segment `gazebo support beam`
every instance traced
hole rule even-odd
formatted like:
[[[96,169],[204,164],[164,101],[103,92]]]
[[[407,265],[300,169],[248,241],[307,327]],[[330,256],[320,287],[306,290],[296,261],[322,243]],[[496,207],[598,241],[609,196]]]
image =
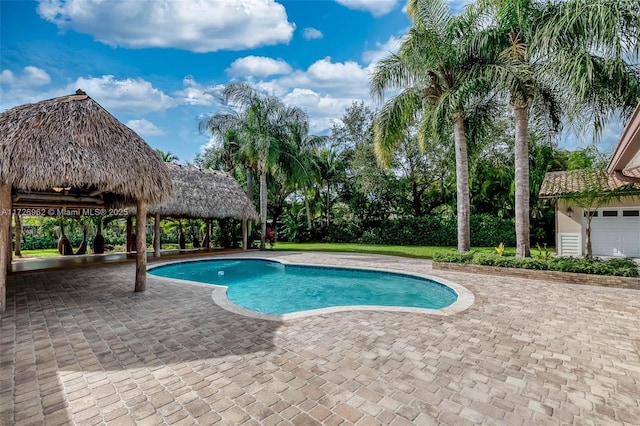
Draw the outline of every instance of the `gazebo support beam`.
[[[243,218],[242,223],[243,245],[243,249],[245,252],[248,248],[248,220]]]
[[[137,292],[142,292],[146,290],[146,270],[147,264],[146,241],[146,218],[147,206],[146,201],[138,199],[137,201],[136,224],[136,267],[135,290]]]
[[[132,236],[132,218],[131,216],[127,216],[126,223],[126,252],[131,252],[132,250],[132,246],[131,242]]]
[[[0,187],[0,205],[2,209],[0,212],[0,314],[6,311],[6,284],[8,271],[10,267],[9,256],[8,250],[10,250],[9,244],[11,239],[10,226],[10,222],[12,205],[11,196],[11,184],[2,184]]]
[[[160,222],[161,218],[159,213],[156,213],[154,219],[154,258],[160,258],[161,254],[161,235]]]

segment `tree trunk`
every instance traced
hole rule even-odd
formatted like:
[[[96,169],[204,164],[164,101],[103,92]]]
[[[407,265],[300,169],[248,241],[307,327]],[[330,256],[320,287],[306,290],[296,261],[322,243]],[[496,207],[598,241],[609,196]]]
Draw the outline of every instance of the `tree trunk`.
[[[470,250],[470,209],[469,188],[468,165],[467,142],[464,127],[464,117],[462,112],[456,112],[453,117],[456,164],[457,213],[458,249],[459,252],[466,252]]]
[[[64,231],[64,218],[60,218],[60,230],[61,234],[58,243],[58,250],[61,255],[73,255],[73,251],[72,246]]]
[[[20,215],[16,214],[15,217],[15,242],[14,255],[17,256],[21,256],[21,246],[22,230],[22,226],[21,219]]]
[[[161,231],[160,222],[161,218],[159,213],[156,213],[154,217],[154,258],[160,258],[161,254]]]
[[[178,241],[179,249],[183,250],[186,249],[186,240],[184,234],[182,225],[181,220],[178,220]]]
[[[135,288],[135,292],[142,292],[146,290],[146,268],[147,264],[146,243],[146,217],[147,205],[144,200],[137,200],[136,231],[136,267]]]
[[[260,175],[260,209],[261,231],[261,235],[260,250],[264,250],[265,248],[266,229],[267,219],[267,177],[266,172],[263,168]]]
[[[210,248],[210,244],[211,224],[211,219],[207,219],[205,223],[206,223],[205,228],[205,236],[202,245],[204,248],[208,249]]]
[[[0,314],[6,311],[6,285],[7,275],[11,265],[8,255],[8,251],[10,251],[10,246],[9,246],[11,238],[10,227],[10,213],[12,208],[11,189],[11,184],[1,184],[0,187]]]
[[[307,226],[307,230],[311,231],[312,227],[312,221],[311,216],[309,199],[307,190],[306,192],[305,190],[304,197],[306,214]]]
[[[526,108],[518,106],[512,105],[515,118],[515,216],[516,238],[516,258],[530,257],[529,200],[530,195],[529,184],[529,144],[528,113]]]
[[[200,248],[200,243],[194,224],[193,220],[190,221],[191,235],[192,233],[193,248]]]
[[[252,206],[254,202],[253,195],[253,171],[250,163],[246,163],[247,186],[247,196],[252,204]],[[252,232],[252,222],[250,219],[247,223],[247,235],[250,236]]]
[[[327,190],[326,211],[326,228],[327,234],[328,236],[330,225],[331,203],[330,196],[330,184],[327,180]]]
[[[418,185],[415,179],[412,183],[412,201],[414,212],[414,216],[416,217],[420,217],[421,215],[421,206],[420,193],[418,190]]]
[[[105,248],[105,244],[104,237],[102,233],[102,224],[103,218],[99,216],[97,223],[97,229],[96,234],[93,241],[93,250],[94,254],[100,254],[104,253]]]
[[[586,227],[585,231],[586,237],[586,258],[591,258],[592,256],[592,251],[591,232],[591,228],[592,212],[587,209]]]
[[[246,165],[247,187],[247,196],[253,203],[253,177],[252,168],[249,162]]]

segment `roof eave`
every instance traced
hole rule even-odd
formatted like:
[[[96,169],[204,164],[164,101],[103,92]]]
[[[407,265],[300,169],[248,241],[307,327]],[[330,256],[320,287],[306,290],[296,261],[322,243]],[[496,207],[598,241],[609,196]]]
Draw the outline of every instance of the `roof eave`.
[[[607,173],[612,174],[617,171],[622,172],[629,167],[630,164],[640,151],[640,102],[631,117],[629,122],[623,131],[621,138],[615,150],[607,167]]]

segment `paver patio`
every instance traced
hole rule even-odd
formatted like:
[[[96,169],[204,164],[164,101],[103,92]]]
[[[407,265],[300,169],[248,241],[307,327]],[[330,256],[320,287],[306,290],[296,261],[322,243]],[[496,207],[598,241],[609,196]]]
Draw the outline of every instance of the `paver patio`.
[[[258,257],[285,258],[290,262],[380,267],[431,274],[459,283],[474,293],[476,302],[466,311],[450,316],[368,311],[343,312],[279,322],[254,319],[225,311],[212,302],[211,288],[148,277],[148,291],[133,293],[133,264],[53,272],[29,273],[9,277],[6,312],[0,321],[1,345],[0,424],[145,424],[297,424],[418,425],[441,424],[640,424],[640,292],[430,270],[429,261],[372,255],[269,252],[245,254]]]

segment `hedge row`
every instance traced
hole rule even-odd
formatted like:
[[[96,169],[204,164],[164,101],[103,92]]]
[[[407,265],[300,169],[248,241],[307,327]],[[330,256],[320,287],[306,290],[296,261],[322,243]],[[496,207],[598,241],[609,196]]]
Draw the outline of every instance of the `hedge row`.
[[[43,235],[34,237],[23,235],[21,246],[21,250],[31,250],[57,248],[58,238],[56,237]],[[103,234],[105,240],[105,244],[125,246],[126,233],[116,233],[110,230],[106,230]],[[77,247],[82,243],[83,236],[79,234],[71,234],[66,236],[70,241],[72,247]],[[161,236],[162,243],[176,243],[176,237],[175,233],[163,233]],[[147,243],[151,244],[154,235],[147,234]],[[87,238],[89,247],[93,241],[94,235],[89,235]],[[188,237],[187,241],[192,241]]]
[[[570,272],[614,276],[633,277],[639,277],[638,266],[632,259],[626,258],[612,259],[586,258],[555,257],[548,259],[526,258],[518,258],[510,256],[499,256],[494,254],[469,252],[465,253],[450,251],[440,251],[435,253],[432,260],[440,262],[447,262],[473,264],[489,266]]]
[[[445,218],[437,216],[422,217],[383,221],[378,226],[370,228],[364,232],[358,242],[365,244],[407,245],[426,246],[457,246],[457,217]],[[515,246],[516,241],[514,224],[512,220],[499,218],[489,215],[472,215],[470,219],[471,233],[471,245],[478,247],[489,247],[496,246],[502,242],[506,246]]]

